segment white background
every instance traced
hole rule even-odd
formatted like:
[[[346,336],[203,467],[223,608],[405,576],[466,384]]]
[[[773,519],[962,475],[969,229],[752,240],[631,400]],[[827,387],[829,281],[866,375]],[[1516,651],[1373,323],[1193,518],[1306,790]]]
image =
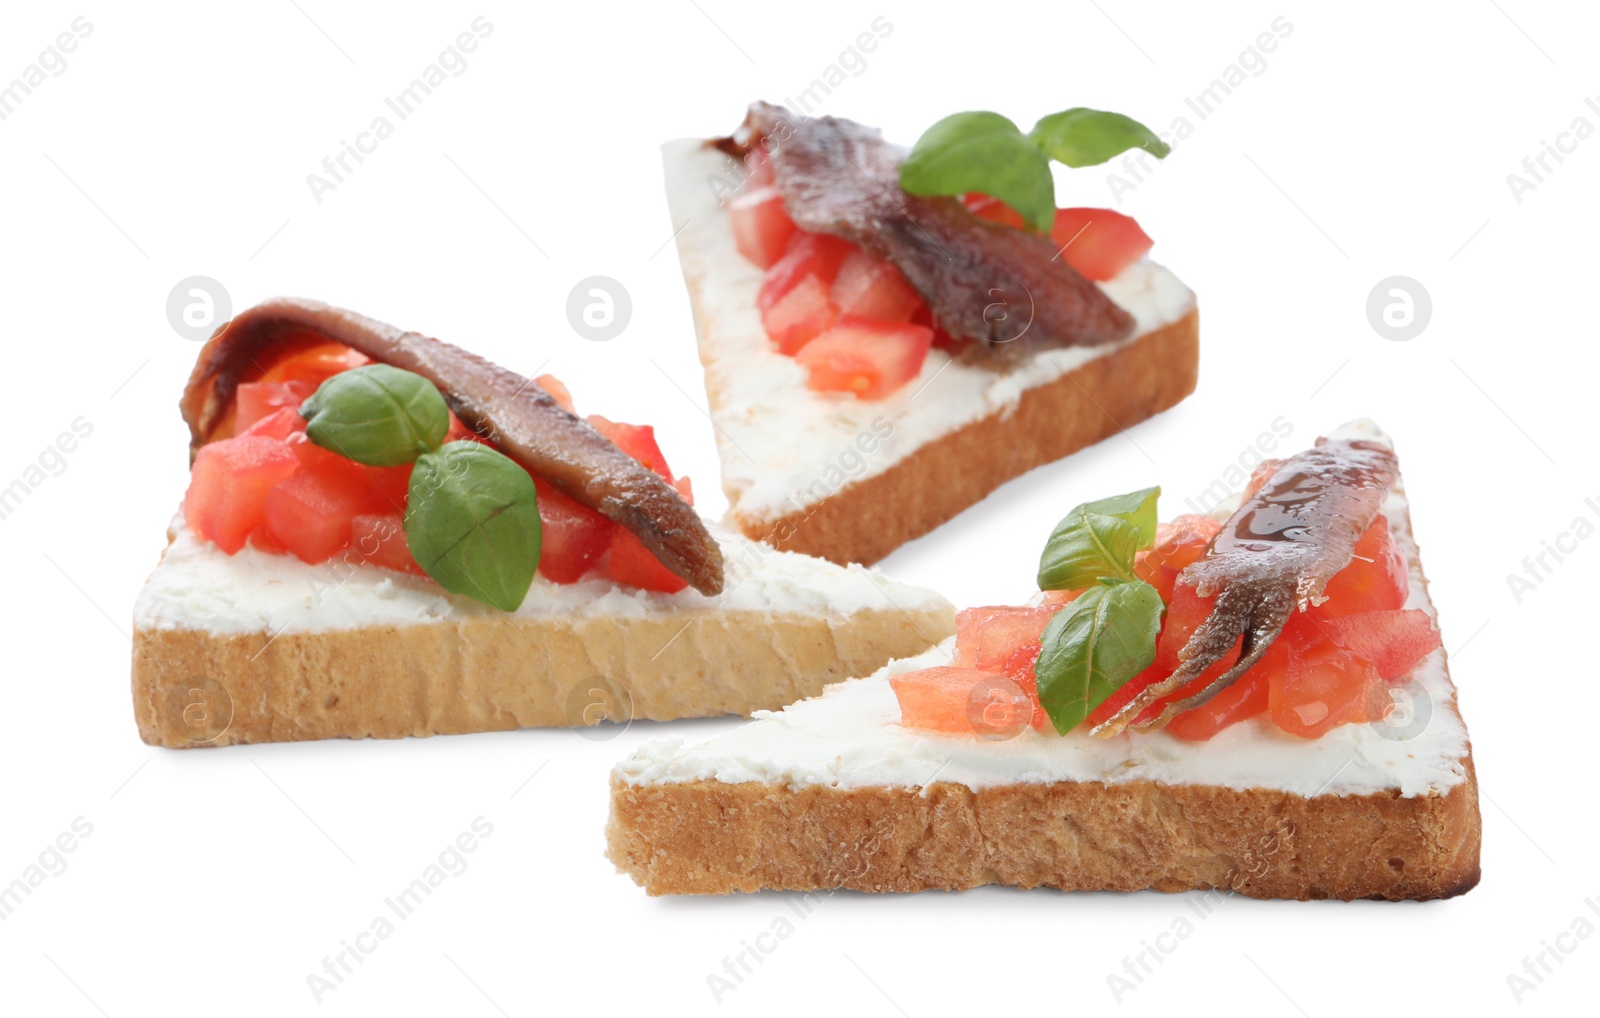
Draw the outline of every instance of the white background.
[[[1483,884],[1464,898],[1425,905],[1226,902],[1119,1003],[1128,1014],[1512,1009],[1507,975],[1600,903],[1593,865],[1594,580],[1600,541],[1587,540],[1518,604],[1506,576],[1600,505],[1590,427],[1596,353],[1593,249],[1600,139],[1588,138],[1518,203],[1505,178],[1582,115],[1597,129],[1593,13],[1525,0],[1440,5],[1362,4],[1310,12],[1263,4],[1146,6],[1119,1],[969,6],[733,3],[423,5],[267,0],[251,4],[8,4],[0,28],[0,82],[18,73],[80,14],[94,26],[66,63],[0,123],[0,265],[9,446],[0,459],[6,485],[79,415],[95,431],[0,527],[5,582],[0,883],[9,883],[79,816],[94,829],[0,927],[0,1012],[123,1015],[184,1010],[279,1014],[318,1009],[305,980],[480,815],[494,834],[319,1007],[329,1012],[686,1013],[717,1009],[706,976],[789,910],[782,896],[651,900],[602,857],[609,767],[648,736],[712,732],[736,721],[634,726],[606,742],[563,731],[170,752],[138,741],[128,697],[130,607],[186,483],[185,431],[174,404],[198,347],[169,329],[163,305],[174,282],[199,272],[224,282],[237,310],[276,293],[316,297],[459,343],[519,370],[557,372],[588,411],[657,425],[673,466],[692,475],[708,516],[723,510],[687,302],[671,245],[657,150],[664,139],[729,131],[750,99],[795,96],[882,14],[893,30],[822,106],[907,142],[944,113],[994,108],[1022,123],[1075,104],[1125,111],[1161,129],[1187,114],[1194,133],[1121,203],[1158,241],[1154,253],[1195,288],[1203,308],[1201,388],[1175,411],[1019,481],[883,563],[897,578],[937,586],[961,605],[1022,599],[1049,526],[1076,501],[1161,482],[1171,516],[1281,414],[1301,444],[1348,418],[1371,414],[1396,437],[1483,787]],[[829,899],[719,1006],[730,1013],[927,1015],[993,1008],[1071,1013],[1117,1008],[1106,976],[1190,912],[1183,897],[996,890]],[[494,30],[453,76],[336,190],[315,202],[305,180],[482,13]],[[583,341],[564,317],[567,291],[594,273],[616,277],[632,292],[634,320],[615,342]],[[1398,273],[1423,282],[1435,309],[1422,336],[1392,343],[1369,327],[1364,304],[1376,281]],[[1600,937],[1567,938],[1575,952],[1521,1003],[1530,1014],[1593,1010]],[[1282,14],[1293,33],[1204,121],[1184,106]],[[1104,169],[1061,173],[1061,204],[1112,204]]]

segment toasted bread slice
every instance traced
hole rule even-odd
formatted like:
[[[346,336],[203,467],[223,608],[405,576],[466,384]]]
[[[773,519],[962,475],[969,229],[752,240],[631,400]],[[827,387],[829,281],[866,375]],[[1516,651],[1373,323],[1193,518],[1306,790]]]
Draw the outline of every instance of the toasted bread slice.
[[[926,648],[954,632],[953,608],[936,592],[889,581],[879,573],[761,547],[732,534],[719,534],[727,565],[725,590],[713,598],[689,589],[673,594],[650,593],[595,579],[560,586],[537,577],[521,608],[510,615],[447,592],[425,579],[337,559],[317,566],[247,547],[231,557],[189,532],[180,519],[173,524],[168,548],[135,605],[132,689],[138,729],[145,742],[174,748],[330,738],[392,738],[544,726],[578,726],[640,717],[655,720],[749,713],[819,692],[827,684]]]
[[[989,883],[1085,890],[1181,890],[1222,888],[1261,898],[1430,899],[1463,893],[1478,882],[1481,826],[1471,748],[1442,649],[1432,652],[1393,693],[1405,710],[1380,723],[1343,725],[1312,741],[1285,735],[1258,717],[1229,727],[1208,742],[1188,743],[1162,732],[1094,739],[1079,729],[1065,736],[1027,731],[1006,742],[904,729],[889,675],[948,661],[948,645],[761,718],[738,730],[692,746],[671,739],[649,743],[613,771],[608,854],[651,894],[849,888],[865,891],[963,889]],[[1384,511],[1410,563],[1412,589],[1408,606],[1432,612],[1402,490],[1396,489]]]
[[[1198,365],[1198,314],[1193,294],[1168,269],[1143,260],[1101,286],[1138,321],[1134,336],[1117,344],[1041,351],[1003,373],[953,360],[941,349],[931,351],[919,377],[881,401],[812,392],[801,365],[771,348],[755,303],[764,273],[738,254],[722,198],[737,165],[721,151],[692,138],[664,146],[667,192],[682,266],[693,309],[729,508],[726,523],[755,540],[841,562],[874,563],[902,544],[939,526],[1013,477],[1087,447],[1176,404],[1195,389]]]

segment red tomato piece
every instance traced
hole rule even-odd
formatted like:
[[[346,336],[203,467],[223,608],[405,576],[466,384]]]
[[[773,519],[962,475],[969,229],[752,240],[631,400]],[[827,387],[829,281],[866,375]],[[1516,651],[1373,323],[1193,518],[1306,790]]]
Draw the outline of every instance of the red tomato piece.
[[[1380,676],[1371,663],[1330,643],[1321,643],[1302,651],[1290,652],[1287,669],[1269,677],[1269,713],[1274,724],[1287,733],[1307,738],[1316,738],[1340,724],[1366,721],[1382,716],[1387,704]]]
[[[352,518],[349,545],[366,563],[391,570],[419,575],[427,575],[411,554],[404,530],[402,513],[395,512],[379,514],[357,514]]]
[[[978,217],[1010,227],[1020,229],[1024,228],[1025,222],[1022,216],[1008,205],[997,198],[977,193],[969,193],[962,196],[962,201],[969,211]]]
[[[262,523],[265,502],[275,486],[296,474],[300,461],[285,443],[266,436],[252,435],[216,441],[203,446],[196,455],[182,509],[188,526],[201,538],[211,540],[228,555],[240,551],[251,532]]]
[[[670,481],[673,476],[655,439],[653,427],[627,424],[611,421],[601,415],[590,415],[586,421],[621,450]]]
[[[266,497],[263,508],[264,521],[271,537],[304,562],[315,564],[329,559],[348,543],[354,516],[373,509],[374,490],[369,469],[306,442],[296,448],[303,461],[301,469],[272,489]]]
[[[273,438],[282,441],[287,441],[291,435],[304,432],[306,423],[297,407],[286,406],[258,420],[243,431],[241,435],[255,435]]]
[[[1286,643],[1274,642],[1260,661],[1236,681],[1203,704],[1175,716],[1164,729],[1176,737],[1190,741],[1207,741],[1229,725],[1261,714],[1268,709],[1271,676],[1283,673],[1287,667],[1290,652]]]
[[[762,313],[763,327],[779,352],[792,357],[811,341],[834,326],[838,318],[838,312],[830,298],[828,285],[817,275],[808,275],[793,285],[785,294]]]
[[[310,383],[312,391],[325,380],[335,374],[371,363],[370,358],[346,345],[324,339],[318,333],[302,332],[299,337],[290,339],[284,344],[292,349],[297,344],[303,344],[275,362],[264,372],[261,381],[294,382]]]
[[[745,191],[732,198],[728,203],[730,222],[737,248],[744,257],[763,269],[769,268],[779,260],[796,228],[786,211],[782,197],[776,187],[767,186]]]
[[[1361,612],[1327,619],[1321,624],[1334,644],[1370,662],[1384,680],[1404,678],[1426,656],[1441,645],[1441,637],[1427,613],[1419,608],[1409,610]]]
[[[1352,561],[1329,581],[1325,589],[1326,601],[1314,609],[1323,616],[1344,615],[1359,612],[1400,609],[1404,606],[1410,587],[1407,562],[1384,516],[1380,514],[1357,541]]]
[[[966,608],[956,615],[957,635],[953,665],[990,672],[1009,673],[1018,668],[1031,669],[1040,651],[1040,640],[1047,625],[1059,610],[1059,606],[1024,607],[1008,606]]]
[[[1131,217],[1107,209],[1091,208],[1065,208],[1057,210],[1051,234],[1052,239],[1061,252],[1061,259],[1089,280],[1103,281],[1112,279],[1125,268],[1145,255],[1153,245],[1153,241]]]
[[[687,476],[673,478],[673,486],[678,492],[681,498],[690,506],[694,506],[694,499],[691,481]]]
[[[1221,529],[1221,524],[1211,517],[1189,514],[1183,514],[1172,521],[1159,524],[1154,542],[1151,548],[1140,551],[1136,556],[1134,570],[1136,575],[1156,588],[1164,602],[1171,600],[1178,573],[1203,557],[1213,539]]]
[[[675,593],[686,588],[688,583],[662,565],[634,534],[621,526],[615,526],[612,531],[606,557],[607,574],[614,581],[647,590],[669,593]]]
[[[575,413],[575,405],[569,390],[566,385],[555,376],[548,374],[540,374],[533,379],[534,383],[554,398],[556,402],[570,413]]]
[[[863,399],[880,399],[895,391],[919,373],[931,344],[932,330],[922,326],[843,317],[832,329],[808,343],[796,357],[808,371],[807,386],[817,391],[846,392]]]
[[[894,264],[875,258],[858,248],[849,253],[840,265],[830,291],[830,299],[842,315],[896,322],[909,321],[923,304],[922,298]]]
[[[541,523],[541,549],[538,569],[547,579],[557,583],[575,583],[588,573],[608,547],[615,524],[603,515],[582,505],[541,478],[534,477]]]
[[[890,676],[890,684],[899,702],[902,726],[952,734],[1003,735],[1014,734],[1030,721],[1035,708],[1032,699],[1005,677],[977,669],[953,666],[939,666]]]
[[[258,422],[285,408],[297,408],[316,391],[317,383],[301,380],[293,380],[284,382],[266,381],[241,383],[237,386],[235,398],[235,433],[242,433]]]
[[[757,298],[757,308],[764,313],[807,276],[815,276],[826,285],[831,285],[838,273],[840,265],[855,246],[848,241],[829,235],[797,230],[788,243],[782,256],[768,271]]]
[[[1041,592],[1041,604],[1048,606],[1059,607],[1067,604],[1079,597],[1085,591],[1081,590],[1054,590]]]

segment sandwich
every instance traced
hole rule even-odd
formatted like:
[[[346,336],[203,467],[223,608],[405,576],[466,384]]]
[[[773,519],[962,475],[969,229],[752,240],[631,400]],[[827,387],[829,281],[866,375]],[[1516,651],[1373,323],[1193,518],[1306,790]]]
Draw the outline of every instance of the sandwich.
[[[180,403],[191,437],[191,477],[163,557],[135,602],[132,677],[135,719],[145,742],[170,747],[331,738],[376,738],[748,713],[819,692],[826,684],[930,646],[953,631],[953,608],[939,595],[877,574],[764,547],[704,523],[693,508],[689,479],[673,476],[650,428],[577,415],[559,379],[523,377],[452,345],[315,302],[277,299],[251,308],[224,325],[202,350]]]
[[[872,563],[956,515],[1008,480],[1111,436],[1183,400],[1196,386],[1199,317],[1194,295],[1173,273],[1146,257],[1153,242],[1133,218],[1106,209],[1056,208],[1049,159],[1084,167],[1136,146],[1163,157],[1168,148],[1142,125],[1118,114],[1076,108],[1046,118],[1027,136],[998,113],[963,113],[938,122],[908,153],[857,122],[831,117],[808,118],[759,102],[731,138],[675,140],[664,147],[666,187],[677,247],[694,315],[732,528],[756,540],[840,562]]]
[[[1220,890],[1259,898],[1432,899],[1464,893],[1478,882],[1481,824],[1471,746],[1456,700],[1391,444],[1375,426],[1358,421],[1293,457],[1264,464],[1225,517],[1187,516],[1156,526],[1156,488],[1086,503],[1061,520],[1040,556],[1040,594],[1028,605],[972,608],[959,613],[957,635],[935,648],[704,741],[656,740],[614,769],[608,839],[610,859],[652,894],[848,888],[863,891],[959,890],[989,883],[1074,890]]]

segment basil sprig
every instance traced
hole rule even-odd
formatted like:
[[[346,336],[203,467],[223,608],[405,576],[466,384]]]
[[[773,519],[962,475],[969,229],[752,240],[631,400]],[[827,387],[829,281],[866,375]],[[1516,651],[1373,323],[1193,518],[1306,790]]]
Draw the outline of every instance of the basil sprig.
[[[389,365],[374,364],[341,372],[325,380],[301,408],[310,442],[357,462],[381,468],[413,463],[403,521],[409,551],[423,570],[447,591],[473,598],[505,611],[515,610],[524,600],[539,562],[542,534],[535,486],[527,471],[499,452],[477,441],[442,442],[449,429],[449,410],[439,390],[424,377]]]
[[[1040,558],[1039,579],[1041,590],[1085,590],[1052,618],[1043,635],[1035,672],[1040,703],[1058,733],[1068,733],[1109,696],[1153,663],[1165,608],[1157,591],[1133,573],[1135,555],[1155,541],[1158,487],[1080,504],[1055,527]]]
[[[419,375],[384,364],[372,364],[341,372],[325,380],[301,408],[310,442],[362,464],[387,468],[413,462],[419,455],[438,448],[449,428],[449,410],[437,387]]]
[[[519,607],[530,587],[539,560],[542,534],[535,487],[529,474],[507,457],[481,443],[467,440],[452,442],[417,458],[410,482],[404,524],[409,549],[420,566],[447,591],[475,598],[507,612]]]
[[[944,118],[924,132],[900,166],[900,186],[908,193],[927,196],[981,193],[999,199],[1016,210],[1033,229],[1046,234],[1053,224],[1055,211],[1054,180],[1048,163],[1051,158],[1073,168],[1101,164],[1132,148],[1142,148],[1163,159],[1171,148],[1146,126],[1121,114],[1084,108],[1074,108],[1043,117],[1027,135],[1005,116],[987,111],[962,112]]]

